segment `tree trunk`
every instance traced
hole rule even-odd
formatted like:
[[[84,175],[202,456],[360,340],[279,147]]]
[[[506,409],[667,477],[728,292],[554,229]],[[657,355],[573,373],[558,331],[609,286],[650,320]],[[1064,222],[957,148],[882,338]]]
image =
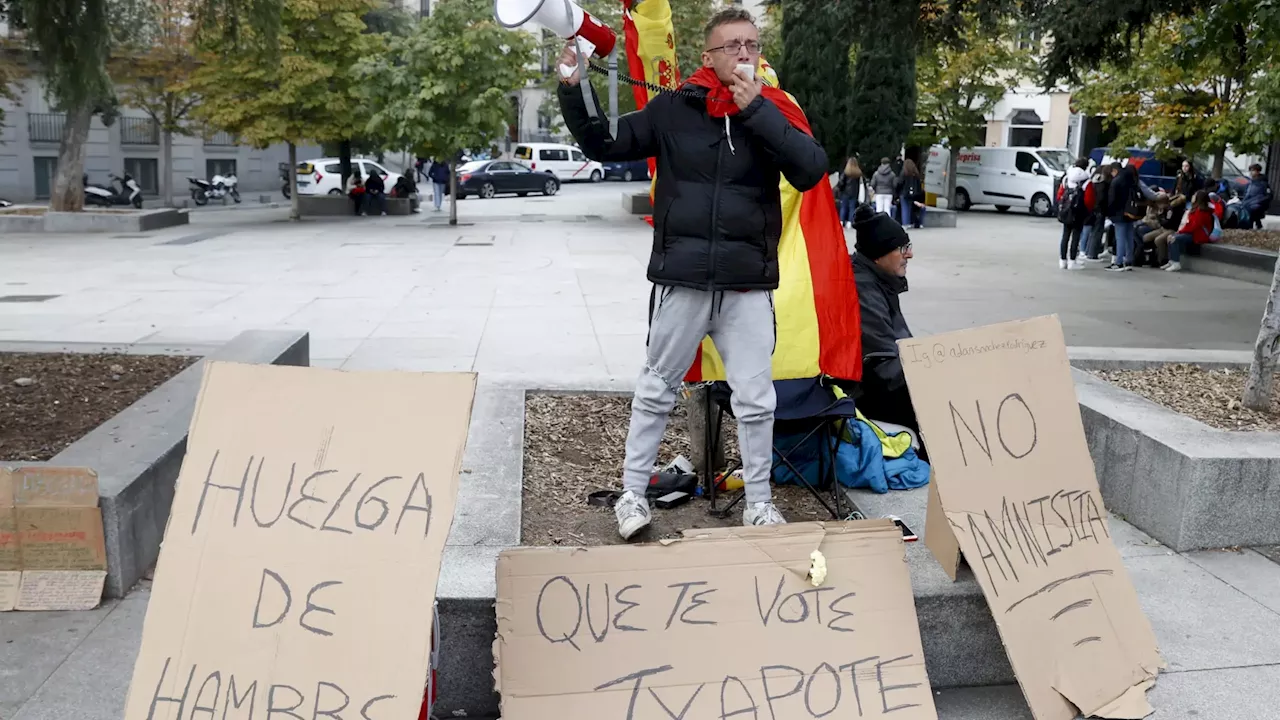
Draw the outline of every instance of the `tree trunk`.
[[[291,208],[289,217],[291,221],[297,221],[301,219],[298,187],[296,183],[297,151],[296,145],[291,142],[288,145],[289,169],[288,176],[294,177],[293,186],[290,193],[291,204]],[[286,183],[291,182],[287,178]]]
[[[955,198],[957,185],[956,174],[958,166],[958,156],[960,152],[960,148],[948,148],[949,154],[947,165],[946,194],[948,203],[947,208],[950,210],[956,210]]]
[[[456,161],[450,161],[450,214],[449,225],[454,226],[458,225],[457,210],[457,184]]]
[[[1242,400],[1245,407],[1255,410],[1264,411],[1269,410],[1277,358],[1277,352],[1280,348],[1280,262],[1277,262],[1259,333],[1255,344],[1254,353]]]
[[[85,151],[92,115],[92,107],[70,108],[66,114],[60,145],[56,172],[51,192],[50,207],[51,211],[70,212],[82,211],[84,206],[84,186],[83,182]]]
[[[1226,149],[1225,146],[1218,149],[1214,152],[1212,170],[1212,178],[1216,180],[1222,179],[1223,175],[1224,161]]]
[[[166,130],[161,135],[162,148],[161,169],[161,189],[164,207],[174,207],[173,171],[172,167],[173,155],[172,140],[172,131]]]
[[[349,178],[353,175],[351,157],[351,143],[348,139],[340,142],[339,149],[340,171],[342,176],[341,187],[345,189]]]

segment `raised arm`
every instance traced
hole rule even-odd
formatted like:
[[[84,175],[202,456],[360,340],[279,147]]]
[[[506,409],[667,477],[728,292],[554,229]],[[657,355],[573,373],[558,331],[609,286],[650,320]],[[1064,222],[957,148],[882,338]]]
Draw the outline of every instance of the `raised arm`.
[[[595,104],[595,118],[589,115],[581,86],[562,83],[558,87],[557,93],[566,125],[587,157],[598,162],[643,160],[656,155],[658,146],[649,108],[624,115],[619,118],[616,138],[611,134],[607,115],[600,106],[598,93],[592,93]]]
[[[763,146],[770,155],[783,175],[794,187],[803,192],[812,188],[826,177],[827,159],[825,151],[812,137],[793,126],[774,103],[760,94],[739,114],[744,126]]]

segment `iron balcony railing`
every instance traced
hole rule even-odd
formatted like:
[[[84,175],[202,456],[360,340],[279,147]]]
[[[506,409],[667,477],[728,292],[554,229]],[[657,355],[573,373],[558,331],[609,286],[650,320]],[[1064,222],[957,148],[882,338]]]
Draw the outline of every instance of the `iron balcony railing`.
[[[121,145],[159,145],[159,132],[157,123],[151,118],[121,117],[120,122]]]
[[[44,143],[60,143],[65,121],[65,113],[28,113],[29,137],[31,142]]]
[[[204,141],[205,146],[219,147],[236,146],[238,143],[235,137],[231,134],[224,131],[220,131],[208,137]]]

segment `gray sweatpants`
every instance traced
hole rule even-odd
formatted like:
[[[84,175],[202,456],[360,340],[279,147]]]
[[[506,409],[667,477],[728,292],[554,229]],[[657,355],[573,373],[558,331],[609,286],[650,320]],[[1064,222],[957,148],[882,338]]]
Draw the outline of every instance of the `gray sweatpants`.
[[[623,487],[643,497],[653,470],[668,418],[677,400],[683,380],[704,337],[710,335],[725,364],[727,380],[732,389],[732,409],[738,420],[740,453],[743,459],[746,498],[749,503],[769,502],[774,413],[776,400],[772,379],[772,355],[776,340],[774,311],[771,291],[713,292],[658,285],[654,288],[646,363],[637,382],[627,440]]]

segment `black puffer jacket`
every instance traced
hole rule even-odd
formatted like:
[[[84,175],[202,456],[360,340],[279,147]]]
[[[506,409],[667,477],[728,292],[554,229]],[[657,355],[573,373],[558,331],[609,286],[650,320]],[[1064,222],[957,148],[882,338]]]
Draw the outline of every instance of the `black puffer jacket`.
[[[714,119],[706,112],[705,89],[688,84],[683,89],[693,96],[662,93],[642,110],[619,118],[616,140],[610,134],[607,119],[597,100],[597,118],[589,118],[580,87],[561,85],[558,92],[565,123],[588,158],[603,162],[657,158],[657,182],[654,201],[654,240],[647,274],[650,282],[706,290],[776,289],[779,282],[777,248],[782,229],[779,183],[781,175],[802,192],[826,179],[827,160],[824,151],[813,138],[793,127],[774,104],[761,96],[729,122],[731,145],[726,139],[725,119]]]

